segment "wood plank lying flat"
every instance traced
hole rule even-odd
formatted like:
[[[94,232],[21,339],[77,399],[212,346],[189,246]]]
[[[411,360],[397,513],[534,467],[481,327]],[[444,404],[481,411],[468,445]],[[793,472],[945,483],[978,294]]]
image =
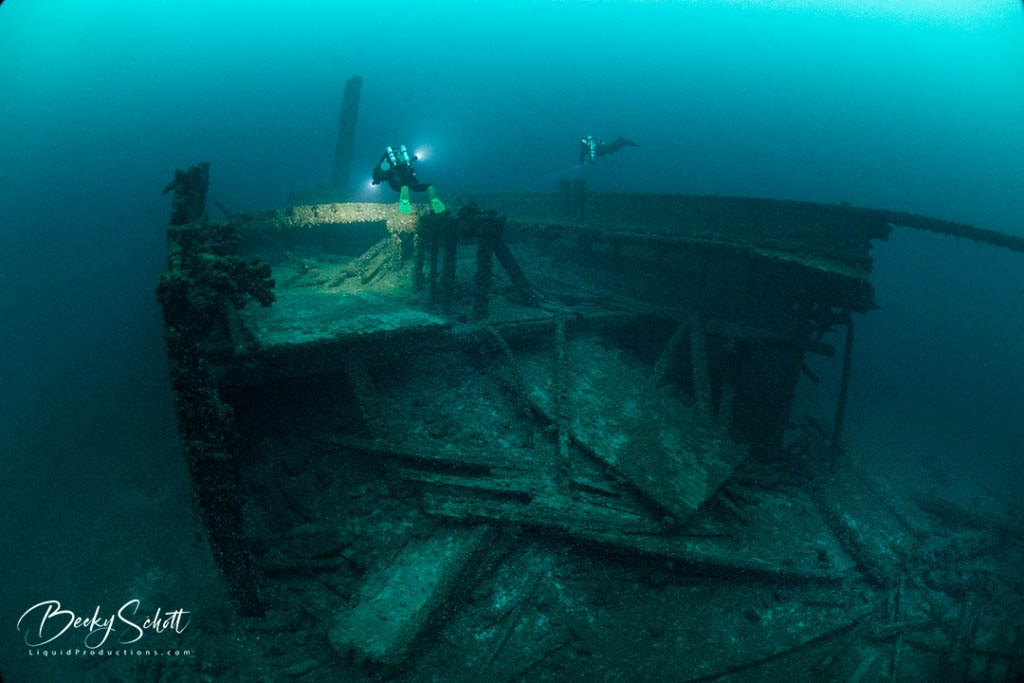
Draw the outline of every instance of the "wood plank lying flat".
[[[479,549],[483,548],[489,536],[489,527],[481,525],[476,527],[441,529],[429,538],[412,540],[390,563],[369,573],[360,591],[358,602],[353,609],[340,615],[328,632],[328,641],[342,657],[352,653],[358,661],[368,661],[385,666],[394,666],[402,661],[439,606],[445,603],[458,586],[458,580]]]
[[[606,509],[577,500],[551,497],[538,497],[524,503],[483,497],[467,491],[462,497],[452,492],[439,493],[429,492],[424,495],[424,509],[428,514],[465,521],[494,521],[534,526],[569,535],[579,539],[643,555],[648,555],[711,571],[745,573],[774,578],[815,581],[838,582],[849,578],[852,565],[819,520],[808,518],[802,506],[775,505],[775,510],[765,508],[756,512],[765,518],[766,522],[736,536],[699,534],[668,535],[655,523],[640,516],[632,517],[628,512]],[[831,559],[827,565],[816,561],[812,539],[826,549]],[[780,528],[790,529],[802,522],[808,523],[806,533],[786,536],[778,532]]]
[[[592,540],[596,538],[611,538],[636,534],[647,536],[661,533],[660,525],[641,514],[627,509],[613,508],[558,496],[547,496],[516,500],[508,498],[485,496],[483,491],[468,488],[462,491],[453,488],[447,491],[429,492],[424,495],[424,507],[428,513],[455,519],[474,520],[486,519],[551,528]]]
[[[719,429],[672,395],[649,390],[649,368],[620,350],[607,349],[595,338],[575,339],[567,345],[569,373],[567,425],[575,439],[678,522],[684,522],[711,496],[746,455],[745,449],[732,441]],[[521,359],[520,365],[532,398],[547,411],[552,407],[553,387],[550,358],[544,353]]]
[[[314,288],[303,288],[279,292],[277,301],[269,308],[249,307],[242,311],[243,320],[262,348],[314,343],[381,332],[418,328],[438,328],[447,324],[443,319],[388,298],[367,293],[349,293],[327,292]]]
[[[924,511],[913,502],[911,498],[896,491],[889,481],[880,475],[862,467],[857,467],[851,463],[850,466],[854,475],[860,480],[866,490],[872,493],[881,505],[885,507],[903,527],[917,539],[922,540],[934,538],[940,530]]]
[[[894,515],[890,509],[880,504],[874,493],[865,486],[865,480],[855,475],[851,468],[843,467],[834,474],[820,476],[812,488],[812,496],[827,524],[859,566],[878,584],[885,587],[892,587],[897,584],[903,566],[915,553],[917,540],[905,525],[904,520]]]
[[[360,438],[345,434],[331,433],[317,436],[313,441],[317,446],[336,450],[350,450],[377,458],[382,462],[388,462],[394,465],[405,465],[419,463],[425,466],[456,472],[471,472],[481,475],[489,474],[494,463],[494,458],[457,451],[458,457],[453,459],[449,454],[427,446],[417,448],[406,442],[399,445],[387,442],[380,438],[372,439]]]

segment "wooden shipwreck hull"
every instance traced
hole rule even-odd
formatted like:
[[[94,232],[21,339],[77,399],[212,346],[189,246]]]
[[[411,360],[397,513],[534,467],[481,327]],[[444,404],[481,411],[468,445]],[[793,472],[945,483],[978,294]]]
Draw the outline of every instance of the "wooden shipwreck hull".
[[[793,428],[791,409],[808,354],[836,355],[825,336],[874,306],[869,245],[900,223],[953,233],[976,229],[894,212],[742,198],[582,194],[578,185],[550,195],[473,196],[457,212],[398,214],[394,204],[325,204],[230,217],[219,225],[201,220],[206,171],[193,169],[178,178],[168,268],[160,283],[179,420],[205,533],[240,615],[264,618],[295,647],[253,656],[300,679],[379,677],[412,680],[698,680],[749,676],[754,679],[877,677],[946,670],[999,680],[1017,670],[1021,642],[1004,613],[1020,608],[1019,584],[968,600],[934,572],[944,563],[984,562],[992,577],[1019,558],[1019,548],[994,546],[983,531],[947,528],[838,456],[841,404],[833,431],[810,419]]]

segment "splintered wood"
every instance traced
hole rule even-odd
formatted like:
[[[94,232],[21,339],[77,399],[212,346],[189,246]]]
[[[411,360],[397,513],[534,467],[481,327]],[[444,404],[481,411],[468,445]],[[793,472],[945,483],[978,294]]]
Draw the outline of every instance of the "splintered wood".
[[[566,397],[565,401],[566,425],[573,437],[676,522],[685,521],[711,496],[746,455],[745,449],[732,441],[704,413],[671,393],[650,389],[648,367],[621,350],[607,348],[596,338],[582,338],[566,343]],[[532,398],[547,411],[554,411],[557,390],[553,383],[550,360],[543,355],[523,358],[521,365]]]
[[[351,610],[340,615],[328,633],[329,644],[342,656],[352,654],[357,661],[367,661],[386,666],[398,664],[428,624],[431,616],[439,607],[447,602],[456,588],[458,579],[477,551],[484,547],[489,533],[486,525],[472,528],[441,529],[428,538],[410,541],[391,562],[371,571],[362,586],[357,603]]]

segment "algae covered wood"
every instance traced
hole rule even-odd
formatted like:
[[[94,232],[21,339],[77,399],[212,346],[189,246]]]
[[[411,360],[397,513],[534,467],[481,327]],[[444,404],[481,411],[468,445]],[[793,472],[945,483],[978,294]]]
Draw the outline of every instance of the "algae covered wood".
[[[326,291],[310,287],[279,291],[274,307],[262,309],[251,307],[242,312],[242,318],[262,348],[315,343],[381,332],[419,328],[440,328],[448,323],[441,318],[390,298],[367,292],[357,293],[342,293]]]
[[[814,500],[831,530],[858,564],[872,580],[880,586],[893,587],[897,585],[903,565],[907,563],[917,548],[918,539],[905,525],[904,519],[894,514],[890,508],[879,503],[875,493],[866,486],[865,478],[857,476],[851,466],[843,466],[833,474],[820,476],[811,488]]]
[[[711,496],[746,455],[746,449],[730,440],[723,431],[678,397],[667,392],[650,390],[648,367],[622,350],[605,347],[597,337],[584,337],[567,343],[566,423],[574,438],[677,522],[685,521]],[[550,413],[554,390],[550,359],[545,353],[523,358],[520,364],[531,397]]]
[[[649,518],[642,517],[642,510],[612,510],[578,497],[539,496],[531,498],[481,495],[479,491],[437,491],[426,492],[422,501],[427,514],[465,521],[493,521],[541,528],[637,555],[656,558],[711,574],[756,576],[773,579],[835,583],[856,578],[855,564],[831,534],[809,500],[797,493],[763,493],[743,505],[744,516],[751,521],[741,525],[724,521],[704,508],[680,529],[668,530]]]
[[[416,639],[424,630],[435,611],[451,597],[463,572],[476,553],[484,547],[489,537],[489,528],[481,525],[476,527],[441,529],[429,537],[410,541],[391,562],[371,572],[364,581],[355,607],[339,616],[328,632],[328,639],[332,647],[343,657],[351,653],[359,660],[389,666],[400,663]]]

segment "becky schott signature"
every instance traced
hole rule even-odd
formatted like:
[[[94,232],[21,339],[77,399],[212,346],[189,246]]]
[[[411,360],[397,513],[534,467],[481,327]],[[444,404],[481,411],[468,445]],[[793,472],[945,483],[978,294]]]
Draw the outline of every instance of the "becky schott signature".
[[[19,632],[25,624],[25,642],[30,648],[50,644],[70,630],[87,630],[83,642],[86,648],[94,649],[103,646],[112,633],[123,629],[118,642],[123,645],[138,642],[147,632],[162,633],[170,630],[178,634],[184,633],[191,620],[190,612],[180,608],[172,611],[163,612],[159,606],[152,615],[138,615],[141,600],[133,599],[125,603],[115,613],[101,617],[101,608],[97,605],[91,617],[81,617],[71,610],[62,608],[59,600],[48,600],[37,603],[23,613],[16,624]]]

